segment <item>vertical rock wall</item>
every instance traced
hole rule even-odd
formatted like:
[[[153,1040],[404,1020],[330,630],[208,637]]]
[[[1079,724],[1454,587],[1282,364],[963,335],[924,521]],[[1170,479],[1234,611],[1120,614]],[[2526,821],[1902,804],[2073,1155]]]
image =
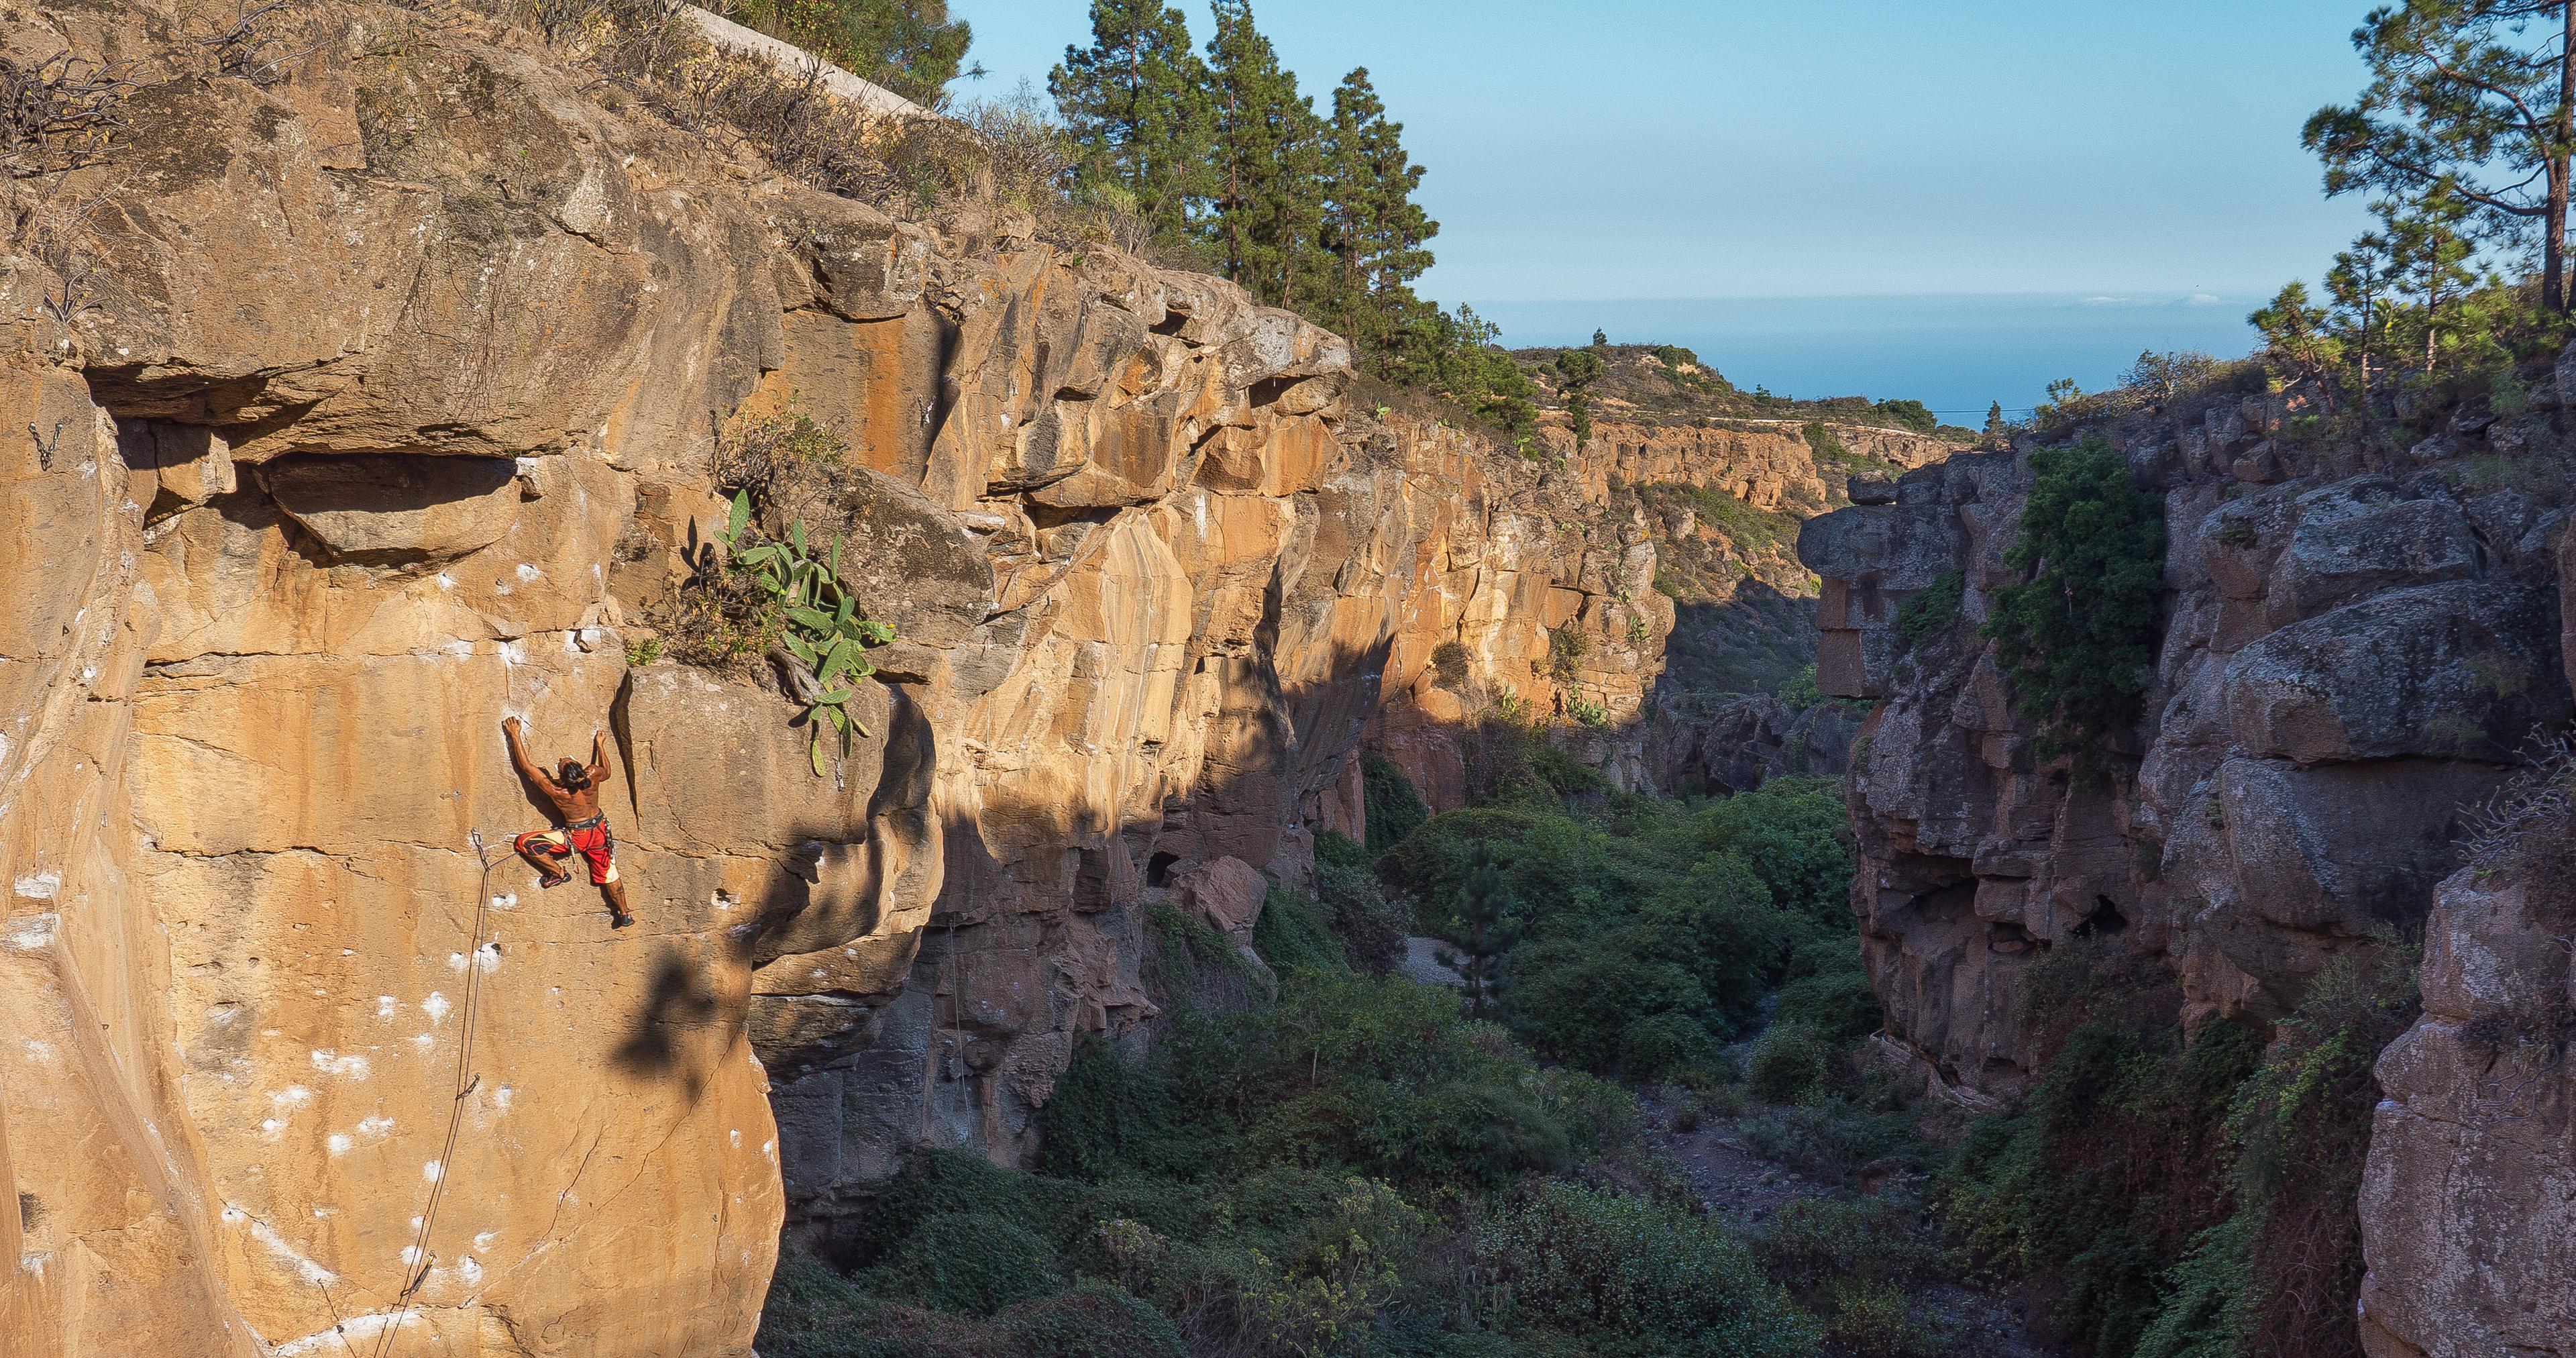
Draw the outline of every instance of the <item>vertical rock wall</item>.
[[[2383,1090],[2361,1213],[2370,1267],[2362,1329],[2375,1354],[2567,1353],[2568,1228],[2567,952],[2545,846],[2508,871],[2464,866],[2464,824],[2517,768],[2535,736],[2561,731],[2571,716],[2558,587],[2571,455],[2561,385],[2542,384],[2535,408],[2502,417],[2472,408],[2404,452],[2323,446],[2293,436],[2299,397],[2219,397],[2135,413],[2094,427],[2163,498],[2168,535],[2164,637],[2142,732],[2099,752],[2099,773],[2038,759],[1989,648],[1975,637],[1994,588],[2019,578],[2004,562],[2031,480],[2026,451],[1965,456],[1902,478],[1893,503],[1847,509],[1808,524],[1800,555],[1825,578],[1819,680],[1829,692],[1878,698],[1849,789],[1862,858],[1853,901],[1895,1052],[1971,1103],[2017,1093],[2035,1073],[2036,1055],[2016,1002],[2031,967],[2055,949],[2088,936],[2168,978],[2181,1019],[2282,1017],[2328,960],[2367,941],[2425,933],[2424,1019],[2380,1059]],[[1892,624],[1904,601],[1952,571],[1966,582],[1958,618],[1944,635],[1909,642]],[[2566,832],[2553,821],[2532,836],[2543,847]]]
[[[0,440],[0,858],[0,1155],[22,1210],[0,1214],[0,1347],[12,1354],[320,1354],[389,1338],[397,1354],[744,1354],[787,1216],[827,1229],[857,1183],[924,1141],[1015,1158],[1078,1036],[1125,1032],[1152,1012],[1136,975],[1143,907],[1201,865],[1303,872],[1317,828],[1359,823],[1353,749],[1374,728],[1436,787],[1459,767],[1445,725],[1506,692],[1546,709],[1551,628],[1589,638],[1573,691],[1632,721],[1672,626],[1642,522],[1563,477],[1443,426],[1351,410],[1343,342],[1218,282],[1058,243],[995,213],[924,228],[806,188],[631,109],[521,33],[348,6],[278,83],[186,68],[132,96],[127,145],[64,183],[98,208],[75,253],[3,259]],[[872,734],[819,779],[777,675],[653,660],[650,624],[722,522],[710,446],[728,418],[794,408],[836,433],[850,457],[792,512],[846,538],[852,588],[901,634],[854,705]],[[502,715],[523,716],[540,759],[611,745],[605,803],[641,925],[614,934],[586,883],[542,892],[505,847],[545,815],[503,758]],[[176,62],[187,16],[135,3],[44,14],[10,32],[19,55]]]

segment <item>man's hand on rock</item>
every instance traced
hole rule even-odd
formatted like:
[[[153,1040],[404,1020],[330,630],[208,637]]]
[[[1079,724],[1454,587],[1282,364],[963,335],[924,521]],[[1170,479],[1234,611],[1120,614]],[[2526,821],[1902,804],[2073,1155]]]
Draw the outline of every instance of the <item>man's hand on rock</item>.
[[[518,735],[523,727],[520,719],[515,716],[508,716],[502,720],[501,725],[505,732],[513,736]]]

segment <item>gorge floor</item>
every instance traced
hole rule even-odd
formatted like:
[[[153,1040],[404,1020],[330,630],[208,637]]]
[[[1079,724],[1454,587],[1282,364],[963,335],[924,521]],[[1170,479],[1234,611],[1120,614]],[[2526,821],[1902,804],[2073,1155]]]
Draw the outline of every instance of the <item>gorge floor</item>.
[[[1641,1094],[1647,1140],[1690,1185],[1703,1209],[1750,1238],[1795,1200],[1834,1197],[1846,1192],[1805,1176],[1756,1150],[1743,1134],[1745,1125],[1768,1110],[1756,1103],[1731,1116],[1711,1110],[1691,1118],[1666,1090]],[[1941,1354],[1953,1358],[2052,1358],[2060,1352],[2035,1339],[2009,1300],[1956,1282],[1938,1281],[1907,1288],[1914,1318],[1925,1342],[1912,1352]],[[1883,1186],[1881,1191],[1902,1191],[1907,1185],[1900,1181]]]

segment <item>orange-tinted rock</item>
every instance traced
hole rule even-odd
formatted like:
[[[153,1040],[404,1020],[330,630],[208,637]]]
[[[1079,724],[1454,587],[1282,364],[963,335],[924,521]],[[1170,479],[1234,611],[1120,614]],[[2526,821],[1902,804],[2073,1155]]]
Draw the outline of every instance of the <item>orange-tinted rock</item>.
[[[1268,885],[1257,869],[1237,858],[1223,856],[1174,879],[1174,892],[1185,907],[1238,944],[1249,945]]]
[[[1349,411],[1345,343],[1222,283],[1010,236],[972,252],[596,103],[528,51],[460,29],[410,63],[356,60],[384,14],[366,8],[283,89],[193,79],[137,99],[130,178],[103,168],[117,293],[76,327],[22,323],[0,371],[5,427],[39,431],[0,457],[0,649],[0,851],[12,890],[0,928],[0,1163],[29,1198],[0,1287],[0,1348],[41,1353],[318,1353],[392,1325],[397,1354],[745,1354],[789,1199],[824,1229],[850,1186],[923,1141],[1016,1159],[1079,1034],[1124,1034],[1155,1012],[1138,979],[1144,909],[1193,869],[1226,879],[1225,928],[1247,934],[1267,873],[1296,878],[1322,825],[1357,828],[1353,752],[1372,728],[1455,796],[1453,724],[1509,694],[1542,714],[1579,698],[1626,722],[1639,712],[1672,619],[1631,509],[1449,428]],[[645,619],[722,520],[707,445],[727,417],[794,406],[844,439],[852,466],[796,512],[844,535],[851,588],[902,632],[852,706],[870,732],[820,780],[777,677],[647,661]],[[604,803],[641,924],[615,933],[586,882],[541,892],[506,843],[546,819],[503,756],[501,715],[524,716],[540,759],[611,745]],[[82,27],[130,45],[167,17],[139,3]],[[1550,627],[1587,637],[1578,665],[1551,673]],[[22,260],[4,282],[15,305],[53,281]],[[408,1255],[432,1185],[444,1186],[424,1256]]]

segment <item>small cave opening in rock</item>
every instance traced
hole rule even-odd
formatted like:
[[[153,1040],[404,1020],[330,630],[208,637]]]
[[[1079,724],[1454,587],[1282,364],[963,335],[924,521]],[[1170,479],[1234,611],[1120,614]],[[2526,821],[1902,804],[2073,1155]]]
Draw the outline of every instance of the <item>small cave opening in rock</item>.
[[[1149,859],[1146,876],[1148,885],[1154,887],[1164,887],[1169,886],[1173,868],[1180,862],[1179,855],[1168,852],[1155,852]]]
[[[2108,895],[2097,895],[2095,909],[2071,931],[2077,937],[2111,936],[2123,932],[2130,922]]]
[[[1096,506],[1060,506],[1044,504],[1032,498],[1024,501],[1024,508],[1034,526],[1042,532],[1074,524],[1105,524],[1115,517],[1122,507],[1114,505]]]
[[[1149,327],[1152,334],[1164,336],[1178,336],[1190,320],[1189,313],[1176,310],[1168,310],[1162,320]]]

